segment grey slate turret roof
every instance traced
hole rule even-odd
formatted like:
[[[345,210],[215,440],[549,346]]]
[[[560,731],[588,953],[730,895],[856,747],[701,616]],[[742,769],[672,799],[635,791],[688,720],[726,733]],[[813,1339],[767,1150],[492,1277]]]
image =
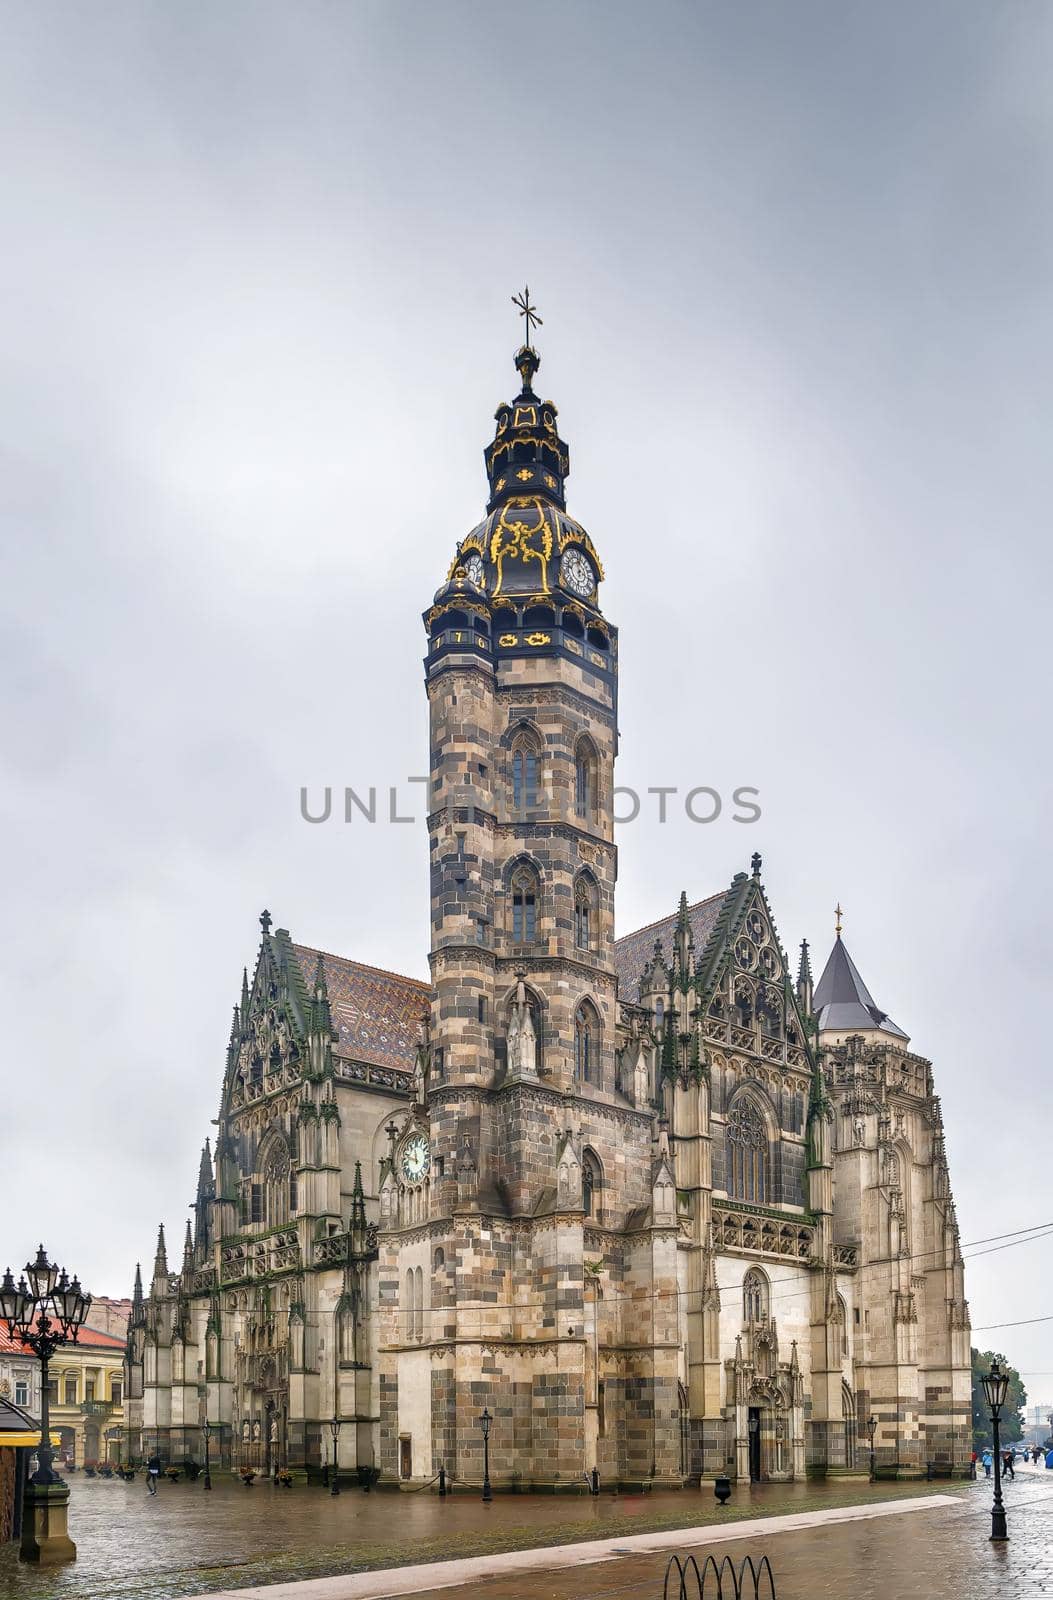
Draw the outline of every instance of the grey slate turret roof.
[[[881,1030],[907,1041],[908,1036],[875,1002],[860,975],[839,933],[814,994],[814,1008],[820,1031],[851,1032]]]

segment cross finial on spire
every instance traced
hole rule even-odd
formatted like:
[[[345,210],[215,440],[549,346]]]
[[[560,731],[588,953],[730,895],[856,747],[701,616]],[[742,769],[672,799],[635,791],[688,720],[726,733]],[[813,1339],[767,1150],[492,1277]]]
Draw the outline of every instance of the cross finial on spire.
[[[529,289],[526,285],[521,295],[512,296],[513,304],[518,307],[520,315],[525,318],[526,336],[525,342],[527,346],[532,346],[532,328],[543,324],[529,298]]]
[[[754,852],[751,859],[751,867],[754,878],[759,878],[761,873],[762,863],[762,858],[759,852]]]
[[[265,936],[269,934],[272,921],[271,915],[267,909],[264,909],[259,918],[261,927]]]
[[[835,910],[835,934],[840,939],[842,931],[842,921],[843,911],[838,901]]]

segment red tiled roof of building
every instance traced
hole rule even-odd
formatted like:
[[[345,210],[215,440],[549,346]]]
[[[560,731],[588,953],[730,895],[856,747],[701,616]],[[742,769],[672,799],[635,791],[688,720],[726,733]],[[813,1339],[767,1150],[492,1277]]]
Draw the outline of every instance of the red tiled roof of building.
[[[126,1341],[86,1325],[81,1328],[75,1344],[76,1348],[124,1351]],[[0,1322],[0,1352],[10,1354],[33,1355],[33,1351],[20,1340],[12,1337],[8,1332],[6,1323]],[[39,1317],[34,1320],[34,1329],[39,1321]]]

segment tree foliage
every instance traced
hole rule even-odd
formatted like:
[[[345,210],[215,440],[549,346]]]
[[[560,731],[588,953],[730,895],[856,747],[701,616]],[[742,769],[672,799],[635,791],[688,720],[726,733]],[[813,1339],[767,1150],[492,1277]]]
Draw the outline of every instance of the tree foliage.
[[[990,1369],[991,1363],[996,1360],[1010,1378],[1006,1401],[1001,1413],[999,1425],[1000,1444],[1005,1445],[1017,1442],[1023,1438],[1023,1424],[1022,1411],[1027,1399],[1026,1391],[1018,1371],[1008,1363],[1003,1355],[990,1351],[979,1351],[974,1348],[971,1352],[972,1364],[972,1406],[974,1447],[979,1453],[993,1444],[991,1420],[981,1379]]]

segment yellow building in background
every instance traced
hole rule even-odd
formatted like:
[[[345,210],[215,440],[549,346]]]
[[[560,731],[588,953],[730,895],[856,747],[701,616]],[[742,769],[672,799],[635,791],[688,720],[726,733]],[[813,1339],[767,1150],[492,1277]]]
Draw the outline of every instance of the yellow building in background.
[[[57,1465],[63,1460],[82,1469],[86,1463],[119,1460],[124,1421],[123,1386],[124,1339],[85,1325],[76,1344],[65,1345],[56,1352],[49,1370],[49,1414],[52,1434],[60,1437]]]

